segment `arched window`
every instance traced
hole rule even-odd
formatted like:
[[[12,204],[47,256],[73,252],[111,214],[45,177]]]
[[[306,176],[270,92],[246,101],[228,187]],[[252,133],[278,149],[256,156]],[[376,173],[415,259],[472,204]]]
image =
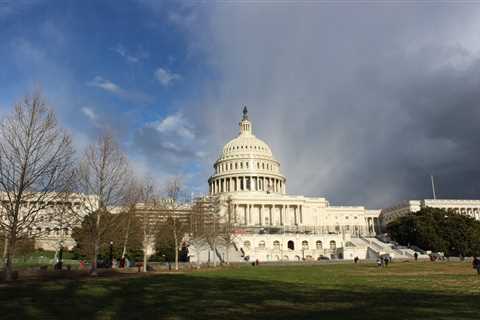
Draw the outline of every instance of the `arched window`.
[[[263,249],[264,247],[265,249],[265,240],[264,242],[263,240],[259,242],[258,247]]]
[[[276,239],[273,243],[273,248],[275,249],[279,249],[280,247],[280,242],[277,240]]]
[[[265,169],[265,165],[266,164],[262,163],[262,169]]]
[[[250,248],[251,244],[250,241],[245,241],[244,244],[245,249],[246,248]]]
[[[303,242],[302,240],[302,249],[307,250],[309,249],[309,246],[308,241],[304,240]]]
[[[316,240],[316,249],[322,249],[323,248],[322,241],[318,240],[317,242]]]
[[[330,248],[331,250],[335,250],[336,248],[336,243],[333,239],[331,242],[330,240]]]
[[[291,241],[288,241],[287,245],[288,249],[293,250],[294,250],[294,241],[290,240]]]

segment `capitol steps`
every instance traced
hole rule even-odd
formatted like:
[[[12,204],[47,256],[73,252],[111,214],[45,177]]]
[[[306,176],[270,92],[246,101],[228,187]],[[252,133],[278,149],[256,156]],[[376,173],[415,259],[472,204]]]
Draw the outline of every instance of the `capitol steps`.
[[[355,245],[367,247],[367,259],[375,259],[383,255],[388,254],[393,258],[400,259],[414,259],[415,251],[411,249],[407,248],[398,248],[393,244],[384,242],[376,238],[370,237],[358,237],[360,238],[352,239]],[[418,252],[418,258],[427,258],[429,257]]]

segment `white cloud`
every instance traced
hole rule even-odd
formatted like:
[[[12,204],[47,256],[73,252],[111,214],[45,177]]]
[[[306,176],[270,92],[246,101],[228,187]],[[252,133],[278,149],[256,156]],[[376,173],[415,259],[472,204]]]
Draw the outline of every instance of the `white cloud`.
[[[87,82],[86,84],[87,86],[99,88],[106,91],[114,94],[120,97],[134,102],[141,103],[149,103],[152,101],[152,97],[145,93],[133,90],[128,90],[124,89],[111,81],[100,76],[96,76],[93,80]]]
[[[195,137],[191,124],[185,119],[181,113],[176,113],[168,116],[162,120],[151,123],[150,124],[151,127],[155,128],[158,132],[166,134],[169,133],[174,133],[182,138],[189,140],[193,140]]]
[[[149,53],[141,49],[136,53],[134,54],[127,50],[124,45],[120,44],[116,44],[118,45],[111,49],[113,51],[120,55],[121,57],[125,58],[128,62],[133,63],[137,63],[149,57]]]
[[[87,83],[88,86],[96,87],[104,90],[107,91],[115,93],[119,93],[123,91],[119,86],[109,80],[105,79],[100,76],[96,76],[94,79],[88,82]]]
[[[154,74],[157,80],[165,87],[171,85],[172,83],[181,79],[181,77],[179,74],[175,73],[172,72],[167,69],[161,67],[156,70]]]
[[[96,121],[98,117],[96,113],[94,112],[92,108],[86,106],[81,108],[82,113],[92,121]]]

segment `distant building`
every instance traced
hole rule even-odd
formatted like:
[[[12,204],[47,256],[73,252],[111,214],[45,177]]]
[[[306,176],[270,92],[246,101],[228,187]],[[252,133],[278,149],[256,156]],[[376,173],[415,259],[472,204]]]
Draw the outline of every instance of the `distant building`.
[[[35,214],[35,221],[19,230],[19,231],[27,236],[35,239],[35,247],[47,250],[58,250],[61,244],[67,249],[71,249],[75,246],[75,242],[71,236],[73,228],[79,226],[86,215],[93,210],[92,207],[99,205],[96,197],[75,193],[69,195],[65,198],[53,192],[44,196],[40,199],[34,194],[27,197],[29,201],[24,201],[21,205],[20,213],[26,212],[30,209],[36,210],[38,208],[38,214]],[[6,217],[2,215],[6,203],[0,207],[0,218],[6,220]],[[0,201],[7,202],[6,197],[4,195]]]
[[[423,199],[421,200],[406,200],[387,208],[381,210],[380,219],[382,228],[382,232],[386,230],[386,226],[391,222],[401,217],[420,210],[427,207],[438,208],[449,211],[470,216],[480,221],[480,200],[442,199]]]

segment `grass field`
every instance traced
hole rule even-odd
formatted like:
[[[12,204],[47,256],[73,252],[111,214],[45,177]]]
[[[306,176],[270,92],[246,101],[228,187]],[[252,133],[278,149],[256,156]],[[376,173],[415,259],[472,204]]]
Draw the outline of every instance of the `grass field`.
[[[230,268],[179,274],[153,274],[146,276],[136,274],[72,280],[28,281],[0,285],[0,319],[48,318],[69,319],[210,319],[382,319],[480,319],[480,279],[468,263],[397,262],[381,270],[372,264],[349,264],[306,266],[268,266]]]

